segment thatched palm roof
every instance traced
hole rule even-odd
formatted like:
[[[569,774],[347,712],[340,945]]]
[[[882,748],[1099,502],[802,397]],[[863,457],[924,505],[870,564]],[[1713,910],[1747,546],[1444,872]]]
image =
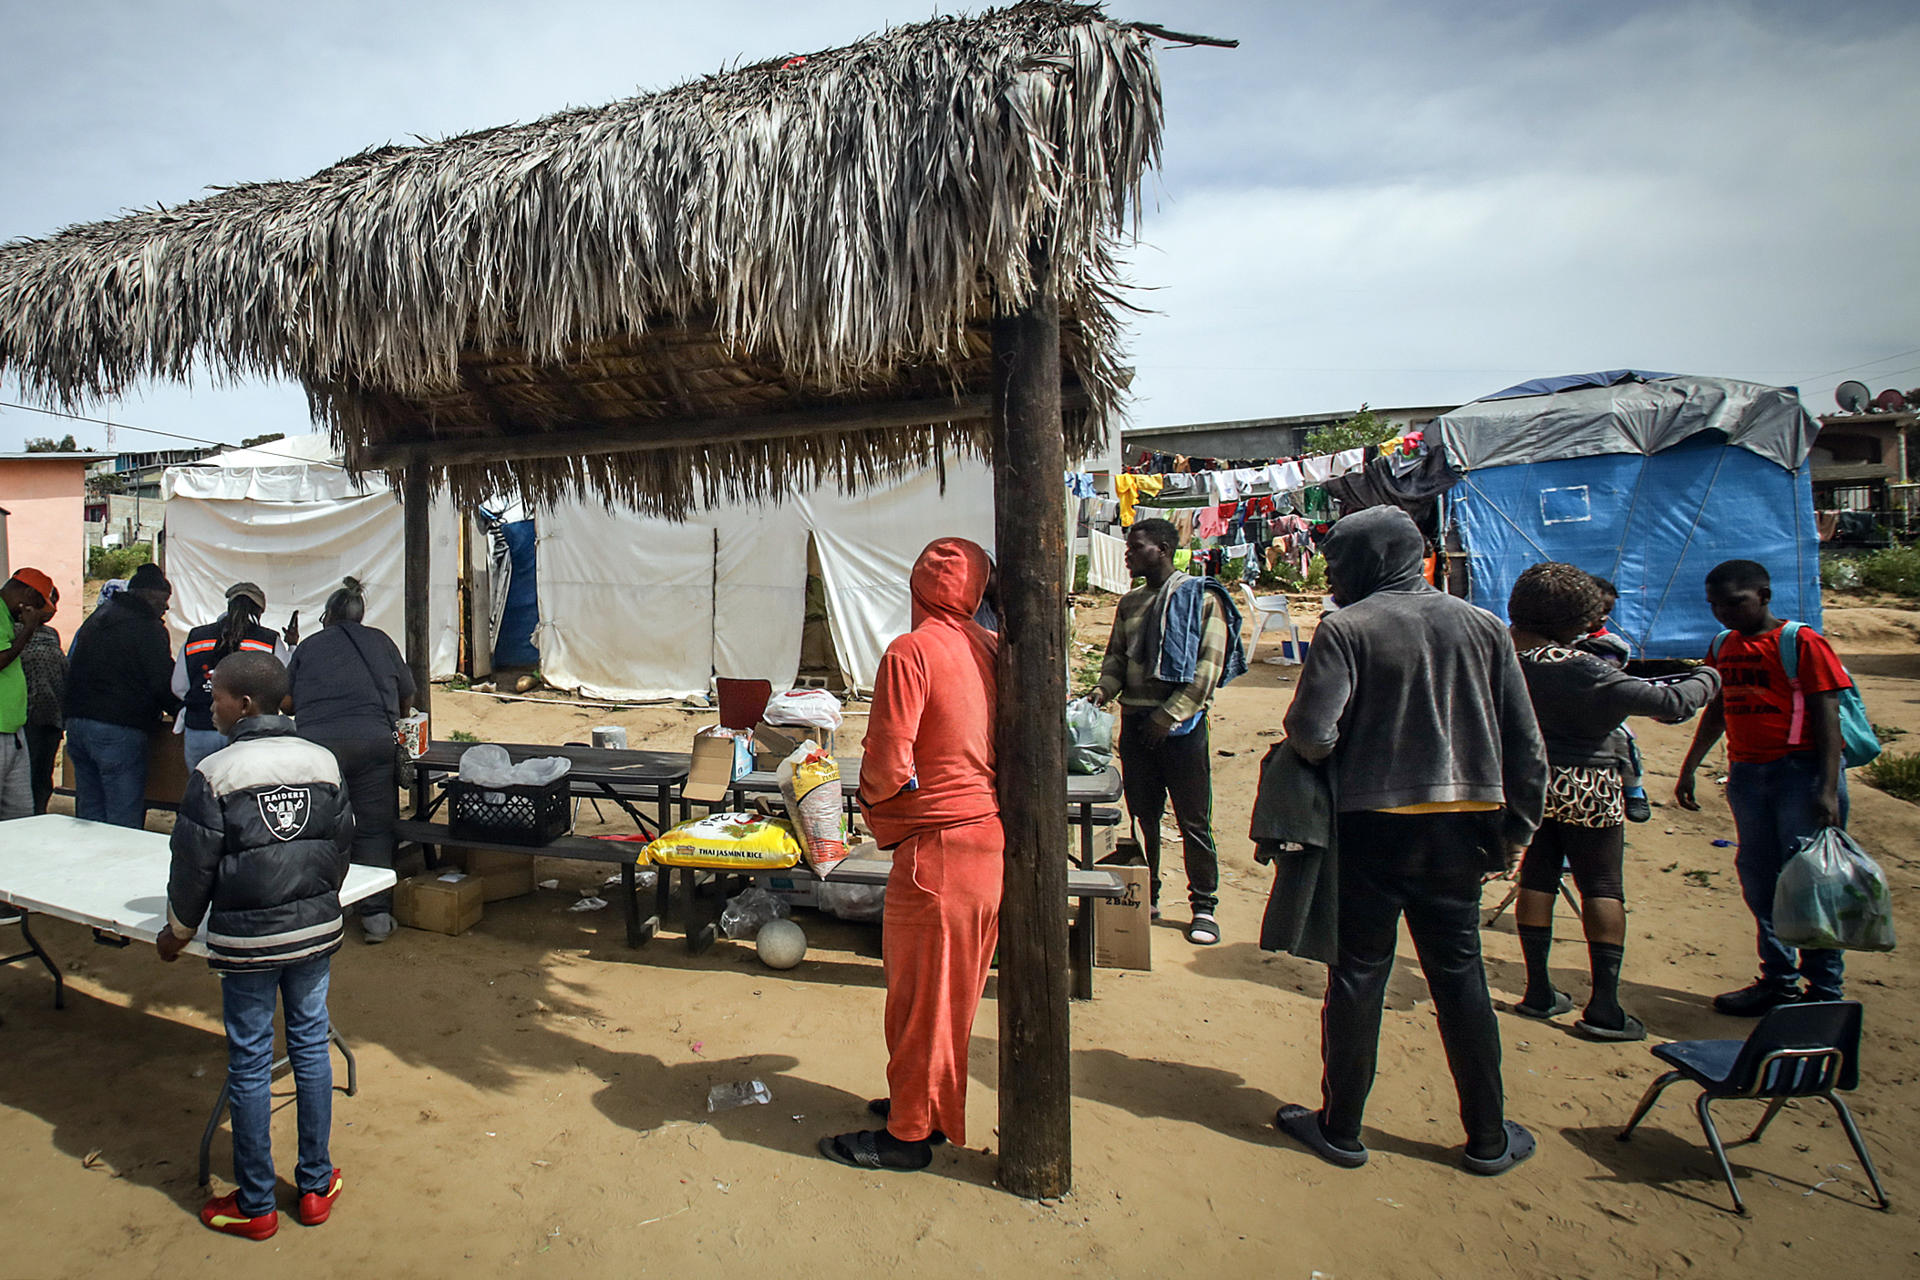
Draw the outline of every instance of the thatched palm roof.
[[[1111,21],[1093,7],[1034,2],[890,30],[845,48],[757,64],[632,99],[417,146],[374,148],[304,180],[225,188],[205,199],[0,246],[0,367],[39,400],[71,409],[153,377],[275,375],[302,381],[316,413],[360,466],[392,468],[424,461],[469,495],[514,482],[535,498],[577,488],[658,511],[838,477],[845,485],[927,460],[943,445],[983,446],[988,391],[988,320],[1030,298],[1029,245],[1050,249],[1064,315],[1069,453],[1090,449],[1120,397],[1116,248],[1160,145],[1160,93],[1148,30]]]

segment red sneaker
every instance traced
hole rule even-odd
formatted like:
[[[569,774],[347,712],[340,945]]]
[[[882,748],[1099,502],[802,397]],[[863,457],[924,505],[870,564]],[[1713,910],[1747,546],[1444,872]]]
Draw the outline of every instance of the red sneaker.
[[[343,1180],[340,1170],[336,1168],[332,1172],[326,1190],[318,1193],[310,1192],[302,1194],[299,1200],[297,1212],[299,1221],[306,1226],[319,1226],[327,1221],[334,1203],[343,1189]]]
[[[275,1209],[257,1217],[245,1214],[237,1205],[237,1193],[208,1200],[199,1215],[203,1224],[216,1231],[256,1241],[263,1241],[273,1236],[278,1230],[278,1215]]]

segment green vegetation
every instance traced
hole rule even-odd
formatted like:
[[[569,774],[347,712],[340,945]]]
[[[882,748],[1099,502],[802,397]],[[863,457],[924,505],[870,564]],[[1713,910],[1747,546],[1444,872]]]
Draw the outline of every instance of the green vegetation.
[[[1820,580],[1822,588],[1844,590],[1855,589],[1906,597],[1920,597],[1920,545],[1889,546],[1861,555],[1822,554],[1820,565]]]
[[[1083,593],[1089,590],[1088,578],[1090,565],[1090,556],[1077,556],[1074,570],[1072,589],[1074,593]]]
[[[1894,797],[1920,805],[1920,754],[1897,755],[1887,751],[1860,771],[1868,783]]]
[[[77,444],[74,436],[70,433],[58,440],[48,437],[36,437],[27,439],[24,443],[24,453],[77,452],[89,451],[86,446]]]
[[[90,579],[101,580],[129,578],[138,566],[153,561],[152,549],[149,543],[138,543],[119,548],[90,548],[86,575]]]
[[[1303,579],[1297,566],[1283,560],[1274,570],[1262,573],[1260,580],[1262,586],[1272,585],[1278,589],[1293,593],[1323,593],[1326,589],[1326,564],[1323,556],[1316,554],[1309,560],[1308,571]]]
[[[1305,449],[1309,455],[1330,454],[1380,443],[1397,434],[1399,429],[1393,424],[1380,420],[1364,402],[1356,414],[1326,427],[1316,429],[1308,433]]]
[[[473,733],[463,730],[453,730],[448,733],[448,739],[455,742],[470,744],[480,742],[479,738]]]

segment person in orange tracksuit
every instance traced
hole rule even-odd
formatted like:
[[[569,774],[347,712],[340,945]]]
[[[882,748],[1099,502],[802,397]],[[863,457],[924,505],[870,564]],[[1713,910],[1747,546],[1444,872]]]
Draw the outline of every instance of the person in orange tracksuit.
[[[860,1168],[920,1170],[931,1164],[932,1146],[949,1140],[964,1145],[969,1040],[997,941],[1005,841],[998,810],[993,732],[998,638],[973,621],[992,568],[986,552],[971,541],[951,538],[934,541],[920,554],[912,573],[913,629],[891,643],[877,671],[858,794],[877,842],[895,851],[885,905],[883,947],[887,989],[885,1012],[889,1097],[868,1104],[886,1127],[821,1138],[819,1148],[828,1159]]]

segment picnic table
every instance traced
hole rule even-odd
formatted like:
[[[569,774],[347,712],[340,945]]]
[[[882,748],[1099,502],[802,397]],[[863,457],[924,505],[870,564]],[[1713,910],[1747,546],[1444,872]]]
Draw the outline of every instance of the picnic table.
[[[168,835],[50,814],[0,822],[0,901],[22,913],[14,918],[0,917],[0,928],[18,926],[29,950],[0,959],[0,965],[38,959],[53,979],[55,1008],[64,1009],[64,982],[60,969],[31,932],[30,915],[39,914],[66,920],[136,941],[152,943],[167,926],[167,887],[171,858]],[[352,865],[339,895],[343,908],[394,886],[397,878],[391,869]],[[199,1182],[205,1186],[210,1175],[210,1144],[229,1103],[230,1087],[224,1079],[199,1145]],[[347,1065],[346,1095],[357,1093],[357,1066],[352,1051],[332,1026],[328,1035]],[[204,923],[184,953],[207,957]],[[276,1073],[288,1064],[283,1056],[271,1066]]]

